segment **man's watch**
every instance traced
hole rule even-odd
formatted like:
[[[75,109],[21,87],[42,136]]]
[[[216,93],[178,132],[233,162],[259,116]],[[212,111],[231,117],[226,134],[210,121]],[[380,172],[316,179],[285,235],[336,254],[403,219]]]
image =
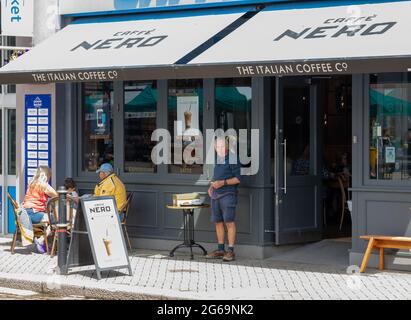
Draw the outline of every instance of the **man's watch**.
[[[224,181],[224,186],[227,186],[228,184],[226,178]]]

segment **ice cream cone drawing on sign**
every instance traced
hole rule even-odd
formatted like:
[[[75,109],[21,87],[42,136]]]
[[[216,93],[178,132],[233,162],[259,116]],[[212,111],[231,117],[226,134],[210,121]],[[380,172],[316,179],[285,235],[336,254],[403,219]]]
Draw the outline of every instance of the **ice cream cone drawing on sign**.
[[[108,236],[108,229],[106,229],[106,237],[102,239],[104,240],[103,241],[105,246],[106,252],[108,256],[111,256],[112,252],[111,247],[111,241]]]

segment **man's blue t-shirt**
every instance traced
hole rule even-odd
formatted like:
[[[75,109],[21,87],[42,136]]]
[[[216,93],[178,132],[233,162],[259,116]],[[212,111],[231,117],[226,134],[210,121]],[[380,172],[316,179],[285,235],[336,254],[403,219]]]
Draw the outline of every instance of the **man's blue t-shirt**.
[[[230,155],[226,155],[224,159],[224,163],[218,159],[217,160],[214,170],[213,181],[229,179],[236,177],[241,182],[241,165],[237,156],[235,159],[237,160],[235,164],[229,164]],[[231,192],[236,193],[239,185],[226,185],[218,189],[214,189],[214,192],[220,194],[225,193],[229,193]]]

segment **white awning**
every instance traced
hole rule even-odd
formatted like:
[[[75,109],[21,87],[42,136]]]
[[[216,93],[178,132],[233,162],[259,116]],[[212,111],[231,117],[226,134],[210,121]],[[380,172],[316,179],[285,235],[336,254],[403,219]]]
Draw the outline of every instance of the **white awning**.
[[[294,75],[329,74],[343,74],[411,71],[411,40],[409,42],[411,1],[398,1],[373,4],[364,4],[351,6],[313,3],[308,5],[313,7],[290,9],[290,5],[284,4],[273,5],[262,10],[240,11],[232,13],[151,19],[115,21],[102,20],[71,24],[27,53],[0,69],[0,83],[30,83],[127,80],[204,78]],[[304,4],[293,4],[300,7]]]
[[[268,7],[226,37],[221,41],[192,60],[190,65],[219,64],[228,65],[237,64],[238,75],[253,75],[315,73],[362,72],[376,72],[380,70],[393,71],[410,71],[411,43],[410,39],[411,25],[411,1],[402,1],[374,4],[348,5],[333,6],[329,3],[316,8],[285,9],[280,5]],[[310,60],[317,63],[309,64]],[[246,64],[253,64],[250,68]],[[326,63],[332,61],[336,63]]]
[[[150,70],[146,69],[146,76],[157,76],[153,71],[157,67],[173,65],[185,56],[242,16],[244,12],[237,13],[195,16],[122,21],[85,23],[77,23],[69,25],[25,54],[0,69],[0,81],[4,83],[45,82],[111,80],[119,79],[123,68],[134,69],[141,72],[142,67],[151,66]]]

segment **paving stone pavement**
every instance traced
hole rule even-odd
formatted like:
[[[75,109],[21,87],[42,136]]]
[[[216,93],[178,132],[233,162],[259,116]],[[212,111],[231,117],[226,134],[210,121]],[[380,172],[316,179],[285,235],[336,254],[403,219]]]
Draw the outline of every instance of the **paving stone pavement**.
[[[9,250],[10,239],[0,239],[0,286],[37,291],[54,295],[78,295],[92,298],[113,299],[277,299],[293,299],[304,300],[321,299],[346,300],[357,299],[373,300],[386,299],[402,299],[411,300],[411,273],[388,271],[381,272],[370,268],[365,274],[347,272],[347,267],[296,263],[280,261],[239,259],[232,263],[225,263],[220,260],[208,260],[196,255],[194,260],[190,260],[188,255],[180,254],[172,258],[168,257],[167,252],[135,250],[130,254],[133,276],[128,276],[127,270],[104,272],[102,280],[98,281],[92,268],[86,267],[72,270],[68,276],[62,276],[55,273],[57,258],[38,254],[29,248],[18,248],[13,256]]]

